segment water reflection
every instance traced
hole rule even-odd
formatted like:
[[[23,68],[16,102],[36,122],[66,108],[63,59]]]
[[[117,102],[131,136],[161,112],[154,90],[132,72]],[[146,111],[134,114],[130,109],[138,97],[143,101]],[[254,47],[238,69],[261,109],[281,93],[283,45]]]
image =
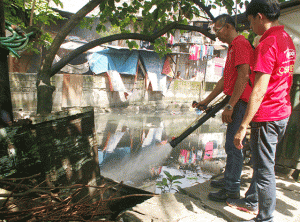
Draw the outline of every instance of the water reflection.
[[[161,180],[164,175],[163,171],[167,171],[174,175],[182,175],[186,177],[182,179],[182,187],[191,186],[196,183],[201,183],[208,179],[213,173],[217,173],[222,169],[225,157],[224,146],[224,136],[225,128],[221,127],[221,122],[219,117],[209,120],[190,135],[173,149],[168,143],[173,136],[177,136],[197,118],[197,113],[156,113],[152,114],[134,114],[130,113],[108,114],[96,114],[95,121],[97,139],[99,147],[98,151],[101,174],[106,177],[119,181],[124,181],[126,184],[154,192],[159,193],[155,185],[157,180]]]

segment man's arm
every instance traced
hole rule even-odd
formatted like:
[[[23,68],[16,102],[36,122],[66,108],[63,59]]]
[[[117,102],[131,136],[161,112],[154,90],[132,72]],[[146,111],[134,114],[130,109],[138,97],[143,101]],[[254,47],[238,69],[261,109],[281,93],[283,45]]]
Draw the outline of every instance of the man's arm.
[[[240,98],[246,87],[249,77],[250,68],[249,64],[242,64],[237,66],[238,77],[237,78],[232,95],[228,103],[229,104],[233,107],[234,107]],[[232,117],[233,110],[229,110],[225,109],[222,114],[222,121],[228,123],[232,122],[231,116]]]
[[[249,99],[248,105],[243,119],[238,131],[237,132],[234,139],[234,144],[236,148],[241,149],[243,148],[242,143],[243,140],[246,134],[246,131],[248,126],[252,120],[259,108],[261,104],[267,90],[269,82],[271,75],[265,73],[259,72],[256,73],[254,87]]]
[[[238,75],[234,88],[232,95],[228,103],[229,104],[234,107],[237,102],[240,98],[246,87],[248,80],[249,80],[250,68],[249,64],[242,64],[237,66]]]

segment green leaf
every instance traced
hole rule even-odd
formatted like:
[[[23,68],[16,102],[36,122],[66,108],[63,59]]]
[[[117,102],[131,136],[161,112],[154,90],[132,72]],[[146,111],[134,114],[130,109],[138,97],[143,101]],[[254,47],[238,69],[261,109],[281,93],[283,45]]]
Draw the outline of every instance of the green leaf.
[[[182,182],[180,181],[174,181],[173,184],[182,184]]]
[[[172,175],[167,171],[164,171],[164,174],[169,178],[167,179],[172,179]]]
[[[174,176],[173,175],[173,180],[176,180],[184,178],[184,176],[178,175]]]
[[[59,0],[53,0],[53,2],[57,5],[58,5],[63,8],[63,3]]]
[[[155,184],[158,186],[163,186],[163,183],[160,181]]]
[[[196,177],[187,177],[187,179],[192,180],[198,180],[198,178]]]
[[[164,186],[168,186],[168,183],[166,178],[164,178],[162,179],[162,183]]]
[[[104,1],[99,5],[100,11],[104,11],[105,10],[106,2]]]
[[[109,0],[108,3],[109,6],[113,8],[115,7],[114,0]]]

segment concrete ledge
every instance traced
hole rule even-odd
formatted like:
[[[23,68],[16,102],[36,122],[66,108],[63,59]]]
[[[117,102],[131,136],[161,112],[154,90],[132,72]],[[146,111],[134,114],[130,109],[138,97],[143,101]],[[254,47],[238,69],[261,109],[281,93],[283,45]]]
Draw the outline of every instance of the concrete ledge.
[[[149,199],[143,203],[139,204],[131,209],[119,215],[117,222],[118,221],[140,221],[145,221],[176,222],[182,222],[201,221],[205,222],[209,221],[222,222],[227,221],[217,216],[215,212],[208,209],[204,206],[202,202],[181,194],[177,193],[176,194],[166,193]]]
[[[193,221],[214,222],[224,221],[235,222],[245,220],[249,220],[255,217],[254,215],[237,210],[230,207],[225,203],[221,203],[210,201],[207,197],[209,192],[218,190],[210,187],[210,181],[199,184],[195,186],[183,189],[180,193],[173,194],[169,193],[156,196],[120,214],[117,221],[130,222],[152,221],[169,222],[189,222]],[[300,222],[300,183],[295,182],[292,178],[281,175],[276,175],[277,193],[277,205],[274,214],[274,222]],[[252,175],[252,168],[247,166],[243,169],[241,189],[241,194],[243,197],[250,184]]]

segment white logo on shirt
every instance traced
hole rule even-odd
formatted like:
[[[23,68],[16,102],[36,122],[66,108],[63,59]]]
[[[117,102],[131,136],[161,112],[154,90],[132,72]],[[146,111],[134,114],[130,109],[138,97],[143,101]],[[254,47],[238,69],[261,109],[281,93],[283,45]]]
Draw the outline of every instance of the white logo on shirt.
[[[295,60],[296,55],[296,51],[292,49],[288,49],[283,53],[285,53],[288,60]]]

